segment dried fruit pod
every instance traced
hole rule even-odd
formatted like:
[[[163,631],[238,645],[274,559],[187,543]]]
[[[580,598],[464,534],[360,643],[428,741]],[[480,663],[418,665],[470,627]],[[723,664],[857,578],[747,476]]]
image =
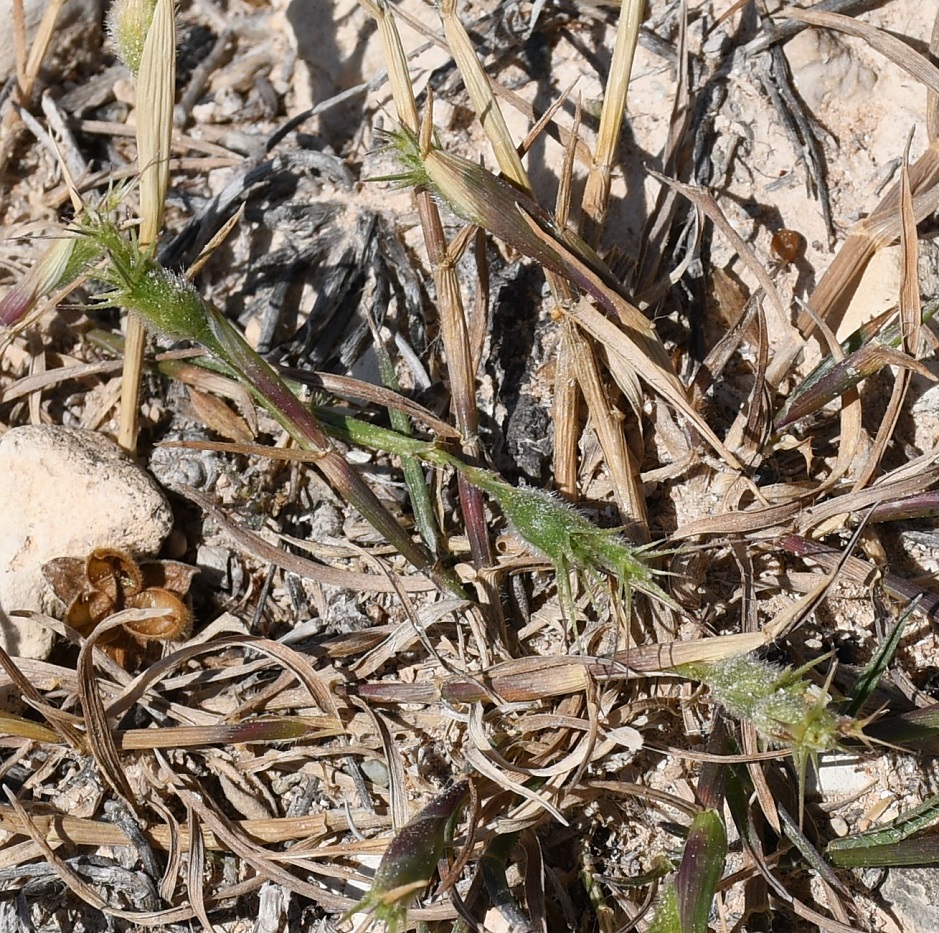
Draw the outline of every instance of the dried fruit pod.
[[[127,608],[148,609],[165,609],[167,614],[157,618],[141,620],[124,625],[127,632],[139,639],[164,641],[183,638],[191,631],[192,618],[189,610],[179,596],[165,589],[153,587],[143,590],[127,600]]]
[[[117,609],[123,606],[127,598],[139,592],[144,584],[141,571],[132,557],[123,550],[114,548],[96,548],[88,555],[85,571],[88,583],[94,589],[107,595]]]
[[[84,636],[90,635],[97,625],[115,611],[115,604],[106,593],[93,590],[86,590],[73,598],[68,607],[65,620],[68,625]]]
[[[143,588],[160,588],[165,589],[184,597],[188,592],[193,579],[199,572],[198,568],[180,561],[166,560],[143,561],[139,565],[143,580]]]
[[[85,570],[85,561],[79,558],[63,557],[47,561],[42,567],[42,572],[46,580],[51,586],[56,597],[68,607],[77,595],[87,589],[87,580]]]

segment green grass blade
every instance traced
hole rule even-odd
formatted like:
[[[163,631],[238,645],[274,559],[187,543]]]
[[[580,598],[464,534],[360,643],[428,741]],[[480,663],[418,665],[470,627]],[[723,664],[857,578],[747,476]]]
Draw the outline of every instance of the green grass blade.
[[[910,838],[935,824],[939,819],[939,795],[935,795],[918,806],[901,814],[887,826],[833,840],[827,847],[826,854],[830,862],[837,867],[879,867],[896,865],[933,864],[939,861],[939,836],[932,834],[916,839]]]
[[[906,608],[887,638],[880,648],[871,659],[862,672],[849,697],[850,701],[845,711],[848,716],[854,717],[858,715],[870,697],[894,655],[905,627],[906,622],[915,607],[911,605]]]
[[[727,838],[723,821],[717,810],[707,809],[696,815],[692,822],[680,867],[675,879],[675,887],[680,933],[707,933],[709,915],[717,885],[723,872],[727,851]]]

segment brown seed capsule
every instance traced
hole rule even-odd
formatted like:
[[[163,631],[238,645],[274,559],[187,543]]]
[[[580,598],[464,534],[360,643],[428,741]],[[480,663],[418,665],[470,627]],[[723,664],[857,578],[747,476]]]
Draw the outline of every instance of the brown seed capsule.
[[[773,235],[770,246],[772,253],[785,265],[791,264],[801,256],[805,248],[805,238],[795,230],[783,229]]]
[[[126,623],[125,627],[129,633],[144,639],[165,640],[174,640],[184,637],[190,631],[192,620],[189,610],[178,596],[168,590],[154,587],[144,590],[128,599],[127,604],[129,608],[146,609],[164,609],[167,614],[163,617]]]
[[[142,577],[137,563],[124,551],[119,548],[95,548],[86,560],[86,575],[89,585],[94,589],[108,596],[116,606],[121,604],[126,597],[140,591],[142,584]]]
[[[98,645],[125,669],[137,668],[160,648],[155,642],[185,639],[191,631],[192,617],[185,598],[196,569],[174,561],[147,561],[140,565],[124,551],[114,548],[96,548],[84,561],[74,558],[58,558],[43,565],[43,571],[58,597],[67,605],[65,622],[83,636],[90,636],[100,624],[115,613],[125,609],[163,609],[165,614],[153,619],[138,619],[103,633],[98,640]]]
[[[84,636],[90,635],[97,625],[115,610],[113,603],[106,594],[93,590],[87,590],[78,594],[69,604],[66,615],[67,624]]]
[[[42,566],[43,574],[51,586],[57,598],[67,606],[73,601],[77,595],[87,588],[87,580],[85,572],[85,561],[79,558],[62,557],[53,559]]]

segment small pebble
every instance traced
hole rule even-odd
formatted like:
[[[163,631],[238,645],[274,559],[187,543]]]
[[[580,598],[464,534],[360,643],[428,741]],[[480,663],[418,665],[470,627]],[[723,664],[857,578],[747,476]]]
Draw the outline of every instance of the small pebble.
[[[839,837],[843,837],[847,835],[849,831],[849,827],[846,821],[842,818],[838,816],[833,816],[830,822],[831,830]]]

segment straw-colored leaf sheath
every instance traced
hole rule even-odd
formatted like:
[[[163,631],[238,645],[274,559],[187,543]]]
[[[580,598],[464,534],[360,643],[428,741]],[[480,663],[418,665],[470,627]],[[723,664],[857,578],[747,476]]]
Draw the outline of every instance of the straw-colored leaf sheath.
[[[161,227],[169,175],[169,163],[172,135],[175,88],[175,53],[176,35],[174,6],[172,0],[157,0],[149,30],[143,47],[138,81],[137,136],[139,162],[141,169],[140,189],[142,226],[140,233],[141,243],[146,246],[155,241]]]
[[[174,0],[124,0],[119,6],[123,13],[112,18],[112,34],[121,36],[131,70],[137,75],[136,131],[140,172],[140,243],[146,249],[156,242],[161,227],[168,183],[175,94],[175,54],[176,38]],[[145,345],[145,326],[133,312],[128,321],[120,414],[119,443],[132,452],[136,446],[138,397]]]

